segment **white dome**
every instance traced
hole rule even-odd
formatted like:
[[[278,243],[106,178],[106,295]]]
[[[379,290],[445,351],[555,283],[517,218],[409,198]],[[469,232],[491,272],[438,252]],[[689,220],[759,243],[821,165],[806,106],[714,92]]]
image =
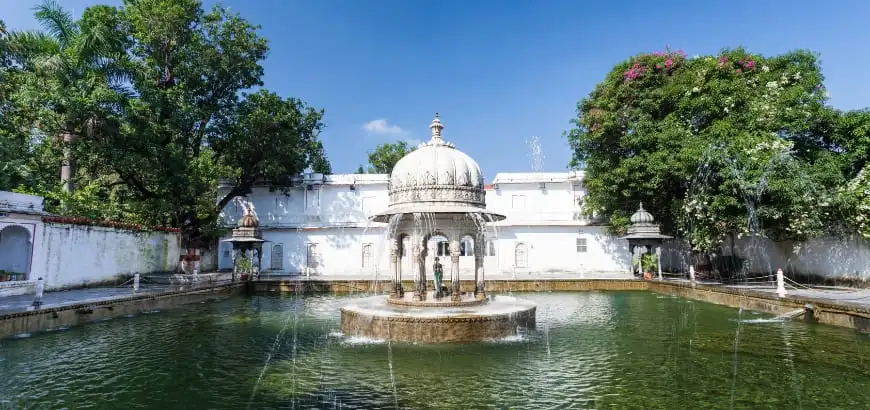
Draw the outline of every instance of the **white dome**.
[[[389,181],[390,206],[388,210],[389,214],[404,212],[462,212],[485,208],[485,196],[483,175],[479,165],[470,156],[455,148],[454,144],[444,141],[441,137],[441,131],[444,127],[437,115],[430,126],[432,138],[398,161],[392,170]]]
[[[432,145],[427,143],[408,154],[395,164],[390,177],[390,190],[408,187],[443,185],[448,186],[461,186],[483,189],[483,176],[479,165],[468,155],[449,145]]]

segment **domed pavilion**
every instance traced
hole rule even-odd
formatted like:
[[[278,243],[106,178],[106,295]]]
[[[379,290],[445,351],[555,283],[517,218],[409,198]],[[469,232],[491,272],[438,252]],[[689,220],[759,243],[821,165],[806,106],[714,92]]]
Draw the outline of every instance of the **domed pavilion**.
[[[391,173],[388,185],[390,204],[385,211],[373,217],[372,221],[387,223],[391,251],[390,268],[393,284],[389,300],[394,301],[422,302],[432,298],[439,301],[444,294],[449,294],[452,302],[456,303],[463,299],[460,288],[459,271],[460,239],[467,235],[474,238],[475,282],[473,297],[478,301],[486,299],[484,281],[483,258],[483,235],[487,223],[502,220],[505,216],[486,211],[483,175],[479,166],[473,159],[442,138],[443,125],[437,114],[430,126],[431,139],[398,161]],[[449,240],[450,260],[451,265],[443,270],[450,273],[449,284],[443,293],[441,288],[428,293],[426,257],[428,240],[436,235],[445,237]],[[413,295],[406,299],[402,285],[401,257],[410,251],[412,275],[414,279]],[[403,249],[403,240],[407,237],[409,241],[408,249]]]

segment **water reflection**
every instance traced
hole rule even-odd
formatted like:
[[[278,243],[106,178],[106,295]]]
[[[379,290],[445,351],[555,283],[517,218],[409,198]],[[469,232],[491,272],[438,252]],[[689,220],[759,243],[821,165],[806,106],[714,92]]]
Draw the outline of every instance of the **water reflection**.
[[[12,408],[248,408],[478,408],[483,407],[514,408],[730,408],[732,393],[735,407],[802,408],[859,408],[870,402],[869,337],[843,329],[792,322],[744,324],[736,347],[737,310],[642,292],[520,294],[538,305],[538,328],[514,340],[464,345],[416,345],[352,339],[341,336],[338,309],[346,300],[328,296],[300,298],[271,296],[241,297],[194,305],[185,310],[143,315],[0,342],[0,395]],[[741,319],[764,317],[743,313]]]

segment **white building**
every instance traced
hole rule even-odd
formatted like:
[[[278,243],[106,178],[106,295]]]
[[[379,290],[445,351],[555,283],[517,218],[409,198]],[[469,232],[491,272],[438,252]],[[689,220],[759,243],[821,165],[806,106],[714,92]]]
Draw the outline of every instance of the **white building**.
[[[364,278],[389,277],[389,252],[386,224],[368,221],[372,216],[387,209],[389,174],[343,174],[327,175],[312,173],[296,178],[291,187],[281,189],[257,185],[250,196],[236,199],[224,209],[223,217],[228,226],[235,226],[248,202],[259,219],[264,240],[262,271],[277,274],[339,275]],[[584,217],[581,212],[582,199],[585,194],[582,171],[556,173],[500,173],[485,188],[486,210],[507,216],[505,220],[490,225],[485,235],[484,268],[488,277],[517,273],[583,272],[627,272],[630,268],[630,257],[626,242],[607,234],[604,226]],[[474,273],[473,237],[464,237],[461,243],[460,272],[463,277],[472,277]],[[447,238],[434,237],[428,241],[428,258],[448,256]],[[219,242],[218,269],[232,269],[232,244]],[[401,259],[402,271],[411,273],[409,256]],[[231,186],[221,185],[218,194],[219,199],[229,192]],[[437,161],[431,161],[432,166],[437,167]]]

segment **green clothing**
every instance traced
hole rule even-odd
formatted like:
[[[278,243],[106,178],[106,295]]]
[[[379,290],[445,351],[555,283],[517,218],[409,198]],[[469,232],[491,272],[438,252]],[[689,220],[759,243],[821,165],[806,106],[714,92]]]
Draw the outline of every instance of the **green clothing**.
[[[440,287],[442,282],[443,272],[443,267],[441,263],[436,262],[434,265],[434,277],[435,281],[436,291],[440,291]]]

